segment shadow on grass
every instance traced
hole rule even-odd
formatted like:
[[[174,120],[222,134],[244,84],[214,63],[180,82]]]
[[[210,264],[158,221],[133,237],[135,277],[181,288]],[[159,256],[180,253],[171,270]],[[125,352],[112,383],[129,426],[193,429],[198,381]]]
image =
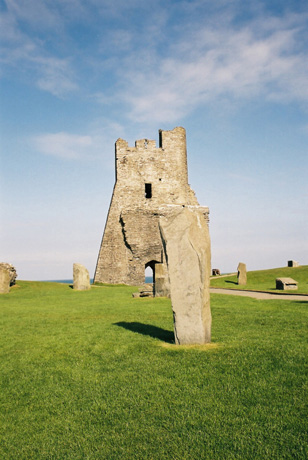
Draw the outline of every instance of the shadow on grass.
[[[158,339],[167,343],[174,343],[174,333],[170,331],[151,325],[141,323],[137,322],[119,322],[114,324],[123,328],[139,334],[146,335]]]
[[[238,285],[238,282],[237,281],[233,281],[227,280],[224,282],[233,284]]]

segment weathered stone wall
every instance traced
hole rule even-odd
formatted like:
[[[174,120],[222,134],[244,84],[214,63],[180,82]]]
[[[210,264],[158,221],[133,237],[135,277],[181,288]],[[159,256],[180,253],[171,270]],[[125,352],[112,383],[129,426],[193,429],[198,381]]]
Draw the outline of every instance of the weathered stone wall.
[[[115,284],[120,283],[135,285],[141,285],[144,281],[145,265],[153,266],[157,263],[165,263],[158,224],[160,215],[166,215],[173,206],[199,206],[194,193],[188,183],[186,144],[186,133],[184,128],[178,127],[170,131],[159,131],[159,148],[154,140],[142,139],[135,142],[135,147],[129,147],[125,140],[118,139],[115,146],[116,164],[116,181],[99,254],[95,273],[94,282],[102,282]],[[203,210],[206,219],[208,219],[208,208],[199,208]]]

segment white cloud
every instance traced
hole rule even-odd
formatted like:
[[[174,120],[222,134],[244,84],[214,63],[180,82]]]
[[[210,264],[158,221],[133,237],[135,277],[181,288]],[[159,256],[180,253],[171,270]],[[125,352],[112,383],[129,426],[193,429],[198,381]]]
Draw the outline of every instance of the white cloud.
[[[93,139],[89,136],[84,136],[71,134],[63,132],[58,133],[50,134],[44,134],[34,137],[32,141],[38,151],[44,154],[58,157],[66,159],[77,159],[86,156],[88,151],[92,149],[93,145]]]
[[[11,0],[8,3],[8,11],[2,14],[0,18],[1,56],[2,67],[7,69],[12,68],[25,78],[34,81],[39,88],[49,92],[56,96],[61,97],[68,93],[77,89],[78,87],[75,81],[75,76],[71,65],[70,58],[60,57],[56,57],[45,49],[45,41],[34,34],[25,33],[18,22],[19,19],[29,21],[32,16],[29,12],[34,12],[34,17],[39,16],[40,20],[38,19],[39,24],[49,24],[51,28],[57,23],[56,16],[52,22],[53,13],[47,8],[43,8],[41,2],[35,9],[36,2],[31,2],[22,8],[18,2]]]
[[[114,166],[114,143],[121,133],[125,137],[125,130],[123,126],[116,122],[109,121],[104,118],[97,118],[90,123],[87,130],[87,134],[73,134],[68,132],[42,133],[32,137],[27,142],[38,152],[42,154],[56,157],[68,160],[93,160],[96,162],[103,162],[105,168],[109,168],[113,170]]]
[[[76,90],[78,86],[73,80],[72,71],[68,60],[49,57],[39,57],[32,60],[38,65],[40,72],[41,76],[37,80],[37,84],[39,88],[49,92],[54,95],[60,97],[72,91]]]
[[[46,1],[28,0],[24,1],[16,0],[5,0],[8,13],[19,21],[25,23],[33,29],[38,31],[40,30],[45,31],[49,29],[54,30],[58,33],[63,30],[68,18],[74,19],[81,16],[85,19],[86,11],[80,0],[58,0]]]
[[[148,119],[159,121],[175,121],[200,104],[223,97],[239,99],[260,96],[281,101],[291,100],[308,101],[308,50],[300,51],[299,36],[305,18],[294,16],[280,19],[259,19],[247,26],[234,28],[231,24],[212,27],[208,24],[191,34],[189,43],[184,39],[177,42],[169,51],[168,56],[160,60],[157,55],[149,56],[146,66],[143,60],[134,60],[134,67],[124,72],[124,83],[127,87],[123,96],[131,108],[131,118],[137,121]]]
[[[39,88],[59,97],[78,89],[77,78],[84,78],[83,90],[95,93],[101,92],[100,100],[106,102],[111,98],[122,104],[126,102],[131,119],[135,121],[172,122],[178,120],[200,105],[223,98],[243,99],[261,96],[271,100],[308,102],[308,54],[304,44],[307,38],[307,15],[290,13],[275,17],[261,10],[265,7],[261,1],[245,5],[245,12],[253,12],[254,20],[241,17],[241,2],[221,0],[216,2],[195,0],[163,3],[155,0],[144,2],[140,0],[119,1],[103,0],[55,0],[47,2],[7,0],[7,10],[3,15],[4,63],[29,72],[30,77]],[[82,34],[78,39],[74,34],[80,25],[80,17],[87,44],[83,50]],[[107,80],[109,89],[103,90]],[[131,20],[126,20],[129,12]]]

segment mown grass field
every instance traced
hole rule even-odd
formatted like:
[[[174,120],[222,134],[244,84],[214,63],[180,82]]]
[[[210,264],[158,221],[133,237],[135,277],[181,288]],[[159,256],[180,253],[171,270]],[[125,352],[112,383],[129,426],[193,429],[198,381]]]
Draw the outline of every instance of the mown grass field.
[[[218,276],[211,279],[211,286],[233,289],[259,290],[273,292],[280,292],[293,294],[298,293],[303,293],[308,294],[308,265],[297,267],[292,268],[288,267],[277,268],[273,269],[256,271],[247,271],[247,284],[244,286],[237,285],[237,275],[224,276],[222,277]],[[286,291],[276,290],[276,278],[280,278],[282,277],[288,277],[293,279],[298,282],[298,289],[295,291]]]
[[[1,375],[0,410],[1,426],[0,459],[73,459],[154,459],[191,460],[210,459],[307,459],[307,301],[273,300],[264,301],[215,294],[211,298],[213,321],[211,345],[191,347],[174,346],[171,308],[169,299],[133,299],[131,293],[136,289],[128,287],[92,287],[91,291],[75,292],[68,285],[19,281],[9,294],[0,296],[1,320]]]

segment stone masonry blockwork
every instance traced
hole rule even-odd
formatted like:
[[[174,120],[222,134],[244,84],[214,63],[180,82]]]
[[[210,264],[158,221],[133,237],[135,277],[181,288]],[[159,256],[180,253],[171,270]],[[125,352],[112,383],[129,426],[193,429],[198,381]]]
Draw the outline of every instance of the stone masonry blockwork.
[[[154,140],[143,139],[135,141],[135,147],[129,147],[127,142],[122,139],[118,139],[115,145],[116,173],[116,180],[100,249],[94,278],[94,282],[117,284],[140,285],[144,283],[146,266],[152,266],[155,284],[155,265],[162,264],[165,268],[165,262],[158,222],[160,216],[166,216],[174,208],[180,206],[188,206],[197,207],[202,211],[207,222],[209,211],[207,207],[201,207],[188,183],[186,143],[186,133],[184,128],[177,127],[170,131],[159,130],[159,148]],[[167,271],[164,269],[159,273]]]

